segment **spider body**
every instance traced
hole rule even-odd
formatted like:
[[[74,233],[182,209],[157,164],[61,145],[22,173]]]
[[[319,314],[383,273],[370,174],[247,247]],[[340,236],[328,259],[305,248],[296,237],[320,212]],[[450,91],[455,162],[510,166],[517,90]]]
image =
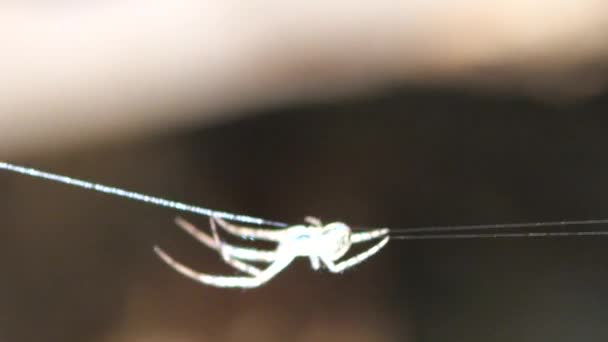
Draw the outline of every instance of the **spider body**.
[[[379,251],[389,240],[388,229],[379,229],[361,232],[353,232],[345,223],[337,222],[324,225],[317,219],[308,216],[305,220],[308,225],[297,225],[281,229],[263,229],[236,226],[213,216],[210,220],[212,236],[198,230],[195,226],[180,218],[175,221],[180,227],[205,245],[217,251],[227,264],[240,271],[248,276],[223,276],[213,275],[197,272],[178,262],[156,246],[155,252],[170,266],[180,273],[199,282],[212,286],[249,288],[259,286],[270,280],[285,268],[297,257],[309,257],[313,270],[319,270],[323,266],[333,273],[338,273],[363,261]],[[269,251],[231,245],[221,240],[217,231],[217,225],[229,233],[244,239],[263,240],[277,242],[276,250]],[[383,239],[367,250],[343,261],[339,261],[349,250],[352,244],[379,238]],[[261,269],[249,263],[250,261],[270,264],[265,269]]]
[[[287,253],[291,253],[301,257],[317,258],[323,256],[335,261],[344,255],[349,249],[351,245],[350,238],[351,231],[349,227],[342,223],[334,223],[321,227],[300,225],[290,227],[285,230],[285,238],[283,243],[278,245],[277,252],[285,251]]]

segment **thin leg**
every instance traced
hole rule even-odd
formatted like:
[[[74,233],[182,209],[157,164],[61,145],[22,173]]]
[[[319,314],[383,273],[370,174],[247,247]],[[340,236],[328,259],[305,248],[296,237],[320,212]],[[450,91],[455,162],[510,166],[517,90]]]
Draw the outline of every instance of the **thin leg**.
[[[389,237],[387,236],[378,243],[367,250],[366,251],[352,257],[337,264],[335,264],[333,260],[327,258],[323,258],[323,262],[328,268],[331,272],[336,273],[342,272],[344,270],[362,262],[368,258],[375,254],[383,247],[388,243]]]
[[[204,244],[209,247],[221,253],[236,258],[244,260],[270,262],[274,261],[275,257],[275,252],[259,250],[258,249],[237,247],[218,240],[220,238],[212,237],[201,231],[192,224],[185,220],[179,217],[177,217],[175,221],[178,226]],[[212,228],[215,223],[211,220]]]
[[[204,244],[208,247],[218,251],[219,246],[213,238],[205,233],[199,230],[194,225],[180,217],[176,217],[175,222],[178,226]]]
[[[212,217],[211,219],[215,220],[219,226],[231,234],[245,239],[257,239],[271,241],[280,241],[284,234],[284,230],[279,229],[279,230],[262,229],[237,226],[227,222],[220,218],[216,217]]]
[[[255,277],[242,277],[220,276],[206,274],[197,272],[186,266],[176,261],[160,248],[156,246],[154,249],[161,259],[174,269],[185,276],[202,283],[205,284],[218,287],[229,287],[248,288],[257,287],[267,282],[286,267],[292,262],[295,256],[289,255],[284,255],[275,262],[265,269]]]
[[[310,216],[306,216],[304,219],[305,222],[313,226],[317,227],[321,227],[323,226],[322,221],[318,218]]]
[[[315,270],[315,271],[320,269],[320,259],[316,256],[311,256],[310,259],[312,269]]]
[[[263,272],[258,268],[250,264],[241,261],[237,259],[235,259],[228,257],[224,257],[223,259],[225,263],[242,272],[254,276],[258,276]]]
[[[351,235],[351,242],[354,243],[364,242],[367,241],[381,237],[383,237],[389,234],[389,229],[387,228],[383,228],[381,229],[377,229],[369,231],[361,232],[356,232],[352,234]]]
[[[240,271],[254,276],[258,276],[261,272],[260,269],[250,264],[241,261],[235,258],[231,255],[230,251],[225,248],[225,244],[220,240],[214,220],[210,219],[210,223],[213,235],[214,244],[219,247],[219,251],[221,255],[223,260],[229,265]]]

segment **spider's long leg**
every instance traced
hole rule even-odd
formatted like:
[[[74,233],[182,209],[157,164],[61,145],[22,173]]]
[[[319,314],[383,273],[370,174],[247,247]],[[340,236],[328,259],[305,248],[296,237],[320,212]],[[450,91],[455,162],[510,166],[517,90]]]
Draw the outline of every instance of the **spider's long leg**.
[[[323,226],[322,222],[319,218],[311,216],[306,216],[304,219],[305,222],[312,225],[313,226],[317,227],[321,227]]]
[[[387,236],[378,243],[371,247],[367,250],[361,253],[343,261],[336,264],[332,260],[327,258],[323,258],[323,261],[331,272],[336,273],[342,272],[344,270],[362,262],[375,254],[383,247],[388,243],[389,237]]]
[[[352,233],[350,238],[352,243],[356,243],[368,241],[374,239],[381,237],[383,237],[389,234],[389,229],[387,228],[380,228],[382,229],[377,229],[369,231],[359,232]]]
[[[219,252],[221,255],[224,262],[236,269],[242,272],[247,273],[253,276],[258,276],[261,272],[261,270],[255,266],[241,261],[232,256],[229,251],[225,248],[225,244],[220,239],[215,222],[210,218],[210,223],[213,235],[213,239],[215,243],[219,248]]]
[[[236,269],[244,273],[246,273],[253,276],[258,276],[260,275],[262,271],[257,267],[247,263],[241,261],[237,259],[227,256],[223,258],[224,262]]]
[[[210,217],[217,222],[219,226],[229,233],[238,237],[246,239],[255,239],[271,241],[280,241],[284,234],[284,230],[274,230],[253,228],[247,227],[237,226],[227,222],[220,218],[216,217]]]
[[[284,255],[268,267],[262,271],[255,277],[236,277],[211,275],[197,272],[173,259],[168,254],[158,247],[155,247],[155,251],[163,261],[180,273],[196,281],[209,285],[219,287],[227,287],[250,288],[260,286],[272,278],[290,264],[293,260],[295,256],[289,255]]]
[[[212,237],[196,228],[194,225],[179,217],[175,219],[176,224],[185,231],[207,246],[219,252],[223,255],[225,254],[237,259],[256,261],[271,262],[275,260],[275,252],[269,251],[265,251],[249,248],[237,247],[220,241],[219,244],[217,238]]]
[[[236,269],[245,273],[255,276],[262,272],[256,267],[236,259],[239,259],[270,262],[274,261],[273,252],[265,251],[260,251],[253,249],[235,247],[222,242],[217,234],[217,230],[213,221],[211,221],[211,225],[213,233],[213,237],[212,237],[197,229],[194,225],[179,217],[177,217],[175,221],[181,228],[209,247],[219,252],[224,262]]]

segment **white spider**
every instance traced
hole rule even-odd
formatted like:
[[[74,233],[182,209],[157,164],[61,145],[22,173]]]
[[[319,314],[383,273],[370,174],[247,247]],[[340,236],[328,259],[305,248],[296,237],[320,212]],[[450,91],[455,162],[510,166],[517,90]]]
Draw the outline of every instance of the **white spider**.
[[[337,222],[324,225],[316,218],[308,217],[304,220],[309,225],[297,225],[282,229],[262,229],[236,226],[216,217],[211,217],[210,222],[213,236],[209,236],[190,223],[178,217],[175,222],[183,229],[205,245],[217,251],[228,265],[248,275],[249,276],[222,276],[199,273],[176,261],[160,248],[155,246],[155,252],[170,266],[180,273],[201,283],[218,287],[231,287],[248,288],[257,287],[265,283],[275,276],[285,268],[297,257],[309,257],[313,270],[319,270],[323,264],[331,273],[338,273],[363,261],[378,252],[389,240],[389,230],[385,228],[361,232],[353,232],[345,223]],[[277,248],[273,251],[269,251],[230,245],[220,240],[216,227],[216,223],[227,232],[244,239],[253,239],[270,241],[278,243]],[[348,259],[338,262],[340,258],[346,254],[352,244],[371,240],[378,238],[383,239],[365,251]],[[250,261],[268,263],[268,267],[263,270],[243,261]]]

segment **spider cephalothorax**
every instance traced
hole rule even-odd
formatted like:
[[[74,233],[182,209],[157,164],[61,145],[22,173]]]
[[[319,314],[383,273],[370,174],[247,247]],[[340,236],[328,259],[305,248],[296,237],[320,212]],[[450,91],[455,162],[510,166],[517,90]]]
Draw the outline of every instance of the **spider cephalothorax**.
[[[177,224],[187,232],[209,247],[219,252],[225,262],[249,276],[217,276],[197,272],[176,261],[157,246],[155,252],[168,264],[182,274],[202,283],[220,287],[239,287],[244,288],[261,286],[285,268],[297,257],[309,257],[313,269],[318,270],[322,263],[330,272],[338,273],[363,261],[379,251],[389,240],[388,234],[389,230],[385,228],[353,233],[345,223],[335,222],[324,226],[318,219],[309,217],[305,219],[307,225],[297,225],[282,229],[261,229],[236,226],[217,218],[212,217],[210,221],[212,232],[211,236],[199,230],[193,225],[180,218],[176,220]],[[229,245],[221,240],[217,232],[216,224],[229,233],[242,238],[249,239],[272,241],[278,244],[274,251],[269,251]],[[371,240],[378,238],[383,239],[365,251],[345,260],[338,262],[348,251],[352,244]],[[268,267],[263,270],[246,262],[249,261],[268,263]]]
[[[336,261],[347,253],[352,244],[351,239],[351,229],[346,224],[339,222],[334,222],[323,227],[322,238],[323,249],[320,253],[325,257],[329,258],[333,261]]]

